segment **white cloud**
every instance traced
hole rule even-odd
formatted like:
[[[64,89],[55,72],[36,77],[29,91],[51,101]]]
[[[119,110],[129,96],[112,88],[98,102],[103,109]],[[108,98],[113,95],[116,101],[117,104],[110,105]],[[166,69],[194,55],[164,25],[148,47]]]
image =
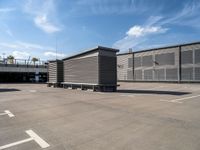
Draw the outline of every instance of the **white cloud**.
[[[19,41],[14,41],[16,42],[8,43],[4,42],[0,43],[0,56],[3,52],[4,53],[8,56],[9,55],[13,55],[17,58],[24,59],[28,59],[28,56],[35,57],[46,60],[48,58],[44,55],[42,54],[46,51],[44,50],[49,50],[54,51],[54,48],[47,46],[45,46],[37,44],[30,43]]]
[[[23,51],[13,51],[12,54],[13,55],[15,59],[29,59],[27,58],[31,55],[27,52]]]
[[[47,16],[45,15],[41,15],[43,16],[36,16],[34,20],[35,23],[37,27],[38,27],[47,33],[53,33],[61,30],[61,29],[54,25],[50,22],[47,20]]]
[[[55,16],[56,12],[55,7],[54,0],[47,0],[43,1],[37,0],[28,0],[24,7],[25,12],[34,17],[33,18],[34,23],[36,26],[37,27],[47,33],[54,33],[62,30],[61,29],[60,25],[58,25],[57,18]]]
[[[10,12],[15,10],[15,8],[0,8],[0,12],[5,13]]]
[[[159,26],[150,26],[144,27],[136,25],[136,26],[131,27],[127,32],[126,34],[129,36],[133,36],[137,37],[144,36],[148,34],[159,33],[164,33],[168,30],[167,28],[163,28]]]
[[[55,60],[56,56],[58,58],[62,58],[66,56],[66,55],[62,53],[58,53],[50,51],[48,51],[44,53],[44,55],[50,58],[54,58]]]
[[[153,34],[159,34],[167,32],[168,29],[166,28],[164,28],[160,26],[143,26],[145,27],[136,25],[132,27],[126,32],[126,36],[123,38],[117,41],[113,44],[113,47],[120,48],[118,49],[126,50],[130,48],[132,48],[146,41],[148,36],[152,35]]]

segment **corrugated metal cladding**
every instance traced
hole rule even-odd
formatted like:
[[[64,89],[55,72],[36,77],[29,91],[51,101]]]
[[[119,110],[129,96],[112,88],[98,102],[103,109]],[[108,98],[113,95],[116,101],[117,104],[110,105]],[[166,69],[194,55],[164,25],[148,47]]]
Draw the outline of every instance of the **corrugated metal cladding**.
[[[192,43],[180,45],[165,47],[158,49],[145,50],[145,51],[123,54],[118,55],[117,58],[118,59],[117,64],[119,66],[126,66],[123,68],[117,68],[118,74],[118,80],[122,80],[141,81],[175,81],[179,82],[184,81],[200,81],[200,42],[196,42],[198,43]],[[133,67],[128,67],[129,62],[131,58],[132,56],[133,63]],[[133,75],[128,74],[126,74],[132,70]]]
[[[106,50],[102,49],[93,50],[83,54],[78,55],[74,57],[68,59],[64,59],[64,82],[68,82],[84,84],[97,84],[102,85],[100,84],[107,85],[116,85],[117,83],[117,63],[116,52],[118,51],[110,50]]]
[[[56,83],[63,82],[63,62],[60,60],[56,60],[54,61],[49,61],[48,66],[48,74],[49,72],[48,81],[50,83]]]
[[[81,58],[76,58],[64,61],[64,82],[84,83],[98,83],[98,56],[93,56],[89,57]]]

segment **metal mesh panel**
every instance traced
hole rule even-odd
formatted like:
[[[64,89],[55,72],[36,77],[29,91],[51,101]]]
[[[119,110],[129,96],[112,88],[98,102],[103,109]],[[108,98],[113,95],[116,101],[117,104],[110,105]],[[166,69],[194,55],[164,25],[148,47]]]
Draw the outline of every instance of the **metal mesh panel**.
[[[135,70],[134,72],[134,76],[135,80],[142,80],[142,70]]]
[[[155,58],[156,64],[161,66],[162,65],[175,65],[175,54],[173,53],[167,53],[163,54],[159,54],[155,55]]]
[[[181,52],[181,63],[184,64],[192,64],[193,62],[193,51],[191,50],[187,51],[185,51]]]
[[[134,57],[134,66],[135,68],[140,67],[141,67],[141,57]]]
[[[158,81],[164,81],[165,79],[165,74],[164,69],[156,69],[154,73],[154,79]]]
[[[198,67],[199,68],[195,68],[195,80],[200,80],[200,68]]]
[[[133,66],[133,58],[128,58],[128,68],[132,68]]]
[[[195,61],[196,65],[198,63],[200,63],[200,48],[199,50],[195,50]]]
[[[129,80],[133,80],[133,71],[132,70],[128,70],[127,73],[127,79]]]
[[[151,69],[149,70],[144,70],[144,80],[152,80],[153,78],[153,70]]]
[[[143,56],[142,59],[142,66],[153,66],[153,58],[150,54],[150,56]]]
[[[184,80],[193,80],[193,68],[182,68],[181,71],[181,79]]]
[[[178,79],[178,69],[176,68],[172,69],[166,69],[166,80],[168,80],[177,81]]]

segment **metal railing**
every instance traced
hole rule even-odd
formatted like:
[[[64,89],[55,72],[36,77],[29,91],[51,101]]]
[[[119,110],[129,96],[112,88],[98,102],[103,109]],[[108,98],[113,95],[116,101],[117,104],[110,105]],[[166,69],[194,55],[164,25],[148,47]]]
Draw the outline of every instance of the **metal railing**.
[[[47,62],[45,61],[40,60],[36,61],[27,60],[23,59],[0,59],[0,64],[7,64],[22,65],[26,65],[41,66],[46,66],[47,64]]]

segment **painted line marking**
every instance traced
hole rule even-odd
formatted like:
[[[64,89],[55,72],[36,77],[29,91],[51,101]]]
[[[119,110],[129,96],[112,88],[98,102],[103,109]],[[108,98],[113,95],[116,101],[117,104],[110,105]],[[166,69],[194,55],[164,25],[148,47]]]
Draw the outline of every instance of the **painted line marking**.
[[[3,150],[17,145],[25,143],[32,141],[35,141],[40,147],[44,149],[45,148],[49,147],[50,145],[40,137],[34,132],[31,130],[27,130],[26,133],[31,137],[20,141],[19,141],[9,144],[2,146],[0,146],[0,150]]]
[[[29,136],[35,140],[35,142],[39,144],[41,148],[46,148],[50,146],[47,142],[46,142],[34,132],[31,130],[27,130],[26,132]]]
[[[29,90],[29,92],[34,93],[38,91],[35,90]]]
[[[0,116],[4,115],[8,115],[10,117],[15,117],[15,115],[8,110],[5,110],[4,113],[0,113]]]
[[[194,95],[196,96],[185,97],[177,99],[169,100],[159,100],[162,101],[170,102],[175,103],[184,103],[181,101],[195,98],[200,97],[200,95]]]

